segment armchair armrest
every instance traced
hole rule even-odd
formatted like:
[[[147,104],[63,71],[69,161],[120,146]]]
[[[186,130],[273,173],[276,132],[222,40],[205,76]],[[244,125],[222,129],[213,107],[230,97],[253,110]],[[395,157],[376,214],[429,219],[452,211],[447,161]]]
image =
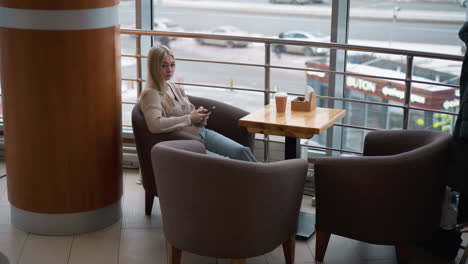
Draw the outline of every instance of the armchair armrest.
[[[171,141],[165,141],[158,144],[159,147],[166,147],[175,148],[179,150],[183,150],[192,152],[196,153],[205,154],[206,150],[204,144],[198,140],[197,141],[193,140],[175,140]],[[152,153],[156,150],[154,145],[152,149]]]
[[[202,142],[202,140],[197,136],[193,134],[183,131],[172,131],[172,132],[157,134],[158,142],[172,140],[194,140]]]
[[[190,101],[194,104],[197,109],[199,106],[210,107],[215,106],[216,110],[210,114],[206,127],[215,131],[239,143],[252,149],[253,151],[254,143],[254,134],[248,132],[246,128],[238,126],[238,120],[248,114],[248,112],[237,107],[214,100],[206,98],[192,96],[188,96]]]

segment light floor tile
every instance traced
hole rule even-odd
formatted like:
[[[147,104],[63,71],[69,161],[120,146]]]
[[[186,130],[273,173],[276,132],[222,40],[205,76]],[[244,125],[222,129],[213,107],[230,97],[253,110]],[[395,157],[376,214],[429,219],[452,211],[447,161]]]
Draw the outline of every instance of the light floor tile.
[[[121,222],[120,220],[116,223],[103,229],[97,231],[74,236],[70,257],[69,264],[86,264],[90,263],[103,264],[117,264],[118,260],[120,243]]]
[[[24,246],[18,263],[21,264],[64,264],[68,263],[73,237],[71,236],[41,236],[37,235],[29,234]]]
[[[295,250],[295,263],[312,263],[314,262],[314,258],[311,251],[309,247],[305,241],[298,240],[296,241]],[[284,264],[285,260],[282,246],[280,246],[271,252],[265,255],[267,260],[268,264]]]
[[[396,260],[363,260],[363,264],[398,264]],[[422,262],[421,264],[423,264]],[[426,264],[425,262],[424,264]]]
[[[15,228],[12,225],[2,224],[0,226],[0,252],[7,257],[10,263],[18,263],[18,261],[26,241],[28,234],[22,231]]]
[[[119,264],[146,264],[167,263],[166,241],[164,237],[162,229],[122,229],[121,234],[119,254]]]
[[[356,250],[360,257],[364,260],[396,260],[396,257],[395,246],[379,245],[370,244],[362,242],[356,242]]]
[[[123,174],[124,176],[124,184],[125,188],[132,191],[137,190],[143,190],[143,186],[142,185],[137,183],[137,179],[138,179],[141,177],[138,169],[125,169]]]
[[[120,243],[119,239],[96,239],[96,238],[76,236],[73,241],[73,244],[68,264],[118,264],[119,250]]]
[[[119,241],[120,239],[120,234],[122,225],[122,221],[120,220],[115,223],[105,228],[95,231],[96,232],[91,232],[78,235],[75,236],[75,242],[77,238],[93,239],[100,240],[115,240]]]
[[[182,255],[181,263],[186,264],[216,264],[216,258],[207,257],[203,256],[196,255],[189,252],[183,252]]]
[[[152,217],[144,216],[144,188],[135,181],[140,177],[137,169],[124,169],[124,194],[122,199],[123,211],[123,219],[112,225],[99,231],[73,236],[40,236],[24,232],[13,227],[10,222],[10,205],[7,199],[6,178],[0,178],[0,252],[7,256],[11,263],[27,264],[31,263],[38,264],[79,264],[83,263],[116,264],[167,264],[166,242],[162,228],[162,221],[158,199],[155,198]],[[332,235],[325,258],[325,264],[392,264],[397,262],[393,247],[368,244],[338,236]],[[301,264],[312,263],[320,263],[314,261],[315,247],[315,235],[307,241],[296,240],[295,263]],[[247,259],[247,264],[270,264],[285,263],[281,245],[274,250],[262,256]],[[231,260],[199,256],[185,251],[182,258],[183,264],[228,264]],[[410,264],[444,264],[448,262],[435,257],[420,249],[416,249]],[[301,211],[315,213],[315,208],[312,204],[312,196],[303,196]],[[463,234],[464,245],[468,244],[468,234]],[[459,250],[457,262],[463,254],[463,250]],[[3,162],[0,162],[0,176],[2,171]]]
[[[324,259],[324,263],[329,264],[344,264],[342,263],[351,264],[362,264],[363,260],[359,256],[356,251],[356,241],[339,236],[331,235],[327,249]],[[315,258],[315,249],[316,239],[315,235],[306,242]]]
[[[162,218],[159,211],[159,203],[155,200],[153,208],[152,215],[146,217],[144,209],[144,204],[143,200],[140,204],[133,205],[133,206],[129,205],[125,205],[123,209],[127,212],[123,214],[122,225],[122,229],[162,229]]]
[[[162,228],[162,219],[160,211],[159,201],[157,197],[154,198],[153,207],[151,216],[145,216],[145,194],[143,186],[135,182],[139,178],[138,170],[134,169],[133,170],[127,169],[124,174],[125,176],[125,184],[124,188],[123,205],[122,228]]]
[[[251,258],[246,259],[246,264],[268,264],[268,263],[265,256],[263,255],[264,256],[259,256]],[[217,259],[217,260],[216,264],[230,264],[231,262],[231,260],[229,259]]]

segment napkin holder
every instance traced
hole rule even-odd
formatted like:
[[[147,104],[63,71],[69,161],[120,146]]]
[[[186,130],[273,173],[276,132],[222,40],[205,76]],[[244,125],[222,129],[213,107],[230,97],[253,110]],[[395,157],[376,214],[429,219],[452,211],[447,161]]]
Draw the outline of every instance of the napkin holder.
[[[315,92],[312,92],[308,94],[309,96],[309,100],[305,100],[305,96],[304,98],[303,96],[297,97],[291,101],[291,110],[294,111],[303,111],[307,112],[315,110],[316,106],[316,96]]]

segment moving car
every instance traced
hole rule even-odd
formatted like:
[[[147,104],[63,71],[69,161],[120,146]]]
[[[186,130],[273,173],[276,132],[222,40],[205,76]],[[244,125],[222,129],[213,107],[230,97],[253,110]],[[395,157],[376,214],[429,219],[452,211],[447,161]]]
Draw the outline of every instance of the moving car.
[[[301,4],[318,3],[323,3],[323,0],[269,0],[270,3],[280,3],[297,4]]]
[[[197,42],[202,45],[206,44],[213,45],[217,45],[226,47],[230,48],[237,47],[247,47],[248,43],[249,42],[241,41],[228,40],[212,39],[197,39]],[[245,32],[236,27],[232,26],[219,26],[209,33],[212,34],[224,35],[237,36],[247,36],[249,35]]]
[[[311,2],[310,0],[269,0],[271,4],[272,3],[280,3],[297,4],[307,4]]]
[[[329,49],[317,47],[300,46],[292,45],[287,45],[277,44],[273,46],[276,53],[297,53],[302,54],[306,56],[319,55],[325,55],[329,53]],[[278,38],[292,40],[308,41],[319,42],[329,42],[329,39],[330,38],[318,33],[312,34],[302,31],[286,31],[288,32],[283,32],[279,34]]]
[[[153,25],[154,30],[163,31],[182,32],[184,32],[184,30],[179,24],[172,20],[167,18],[155,18],[153,21]],[[173,40],[177,38],[175,37],[170,38]]]

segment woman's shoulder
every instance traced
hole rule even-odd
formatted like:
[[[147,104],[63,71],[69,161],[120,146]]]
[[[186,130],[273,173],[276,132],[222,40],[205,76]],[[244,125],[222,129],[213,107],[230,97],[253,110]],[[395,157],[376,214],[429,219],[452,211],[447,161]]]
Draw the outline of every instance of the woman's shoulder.
[[[139,101],[144,103],[148,103],[158,99],[160,97],[159,93],[155,90],[150,88],[144,88],[139,98]]]
[[[184,89],[179,85],[172,81],[168,81],[167,83],[169,87],[180,95],[181,93],[183,96],[184,92]]]
[[[171,80],[169,81],[167,81],[167,85],[174,89],[174,88],[176,89],[180,89],[179,85],[178,85],[174,82]]]
[[[146,87],[142,90],[141,97],[146,96],[157,96],[159,97],[160,95],[158,91],[154,89]]]

